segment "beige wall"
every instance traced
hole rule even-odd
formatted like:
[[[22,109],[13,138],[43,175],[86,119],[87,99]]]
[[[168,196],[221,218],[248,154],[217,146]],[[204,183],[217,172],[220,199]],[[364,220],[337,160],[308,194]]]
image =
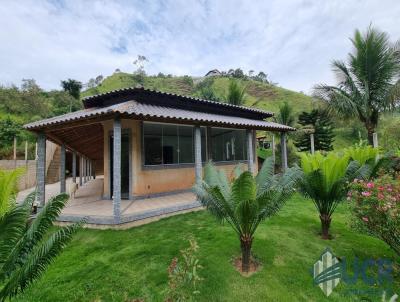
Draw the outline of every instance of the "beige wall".
[[[136,196],[143,196],[165,192],[170,192],[189,189],[193,186],[195,179],[194,165],[190,167],[177,168],[151,169],[142,167],[142,161],[141,152],[142,148],[141,131],[141,122],[136,120],[123,120],[121,121],[122,129],[130,129],[132,141],[132,182],[133,194]],[[108,136],[113,127],[113,120],[103,122],[104,136],[104,197],[110,197],[109,186],[109,141]],[[225,165],[218,165],[218,169],[223,169],[228,177],[232,178],[234,169],[236,165],[229,164]],[[257,160],[255,160],[255,171],[257,171]],[[248,165],[241,164],[245,170]]]
[[[36,184],[36,161],[34,160],[27,160],[29,161],[21,160],[0,160],[0,170],[12,170],[18,168],[23,168],[24,170],[24,174],[19,178],[18,185],[18,190],[24,190],[35,186]]]

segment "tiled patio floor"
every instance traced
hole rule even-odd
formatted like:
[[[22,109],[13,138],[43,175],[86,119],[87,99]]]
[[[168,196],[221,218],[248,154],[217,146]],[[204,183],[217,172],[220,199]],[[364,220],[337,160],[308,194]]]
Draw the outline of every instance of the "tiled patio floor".
[[[134,222],[142,222],[136,224],[142,224],[148,220],[155,220],[158,216],[159,218],[197,209],[201,206],[192,192],[186,192],[156,197],[146,198],[135,200],[121,200],[121,223],[124,224]],[[88,224],[103,225],[115,225],[113,214],[113,204],[112,200],[106,200],[102,198],[103,190],[103,178],[99,177],[88,182],[78,189],[74,199],[70,200],[60,216],[59,221],[66,222],[72,222],[85,218]],[[46,202],[51,196],[58,195],[60,186],[59,183],[46,185]],[[34,188],[19,192],[18,199],[21,200],[33,190]],[[67,181],[67,189],[72,181],[70,177]]]

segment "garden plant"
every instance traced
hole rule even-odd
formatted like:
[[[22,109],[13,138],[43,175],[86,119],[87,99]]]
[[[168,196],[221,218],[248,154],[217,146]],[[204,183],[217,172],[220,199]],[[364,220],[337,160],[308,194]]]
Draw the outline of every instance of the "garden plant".
[[[80,223],[53,230],[53,223],[59,215],[68,200],[68,195],[62,193],[48,201],[35,218],[31,217],[32,207],[35,197],[35,192],[31,193],[21,204],[16,204],[16,182],[22,171],[19,170],[10,172],[0,171],[0,301],[4,301],[8,298],[14,297],[19,293],[23,291],[34,281],[39,278],[56,257],[63,249],[80,227]]]
[[[333,214],[339,203],[345,199],[348,191],[348,183],[361,173],[360,165],[355,161],[349,161],[349,155],[330,152],[325,156],[318,152],[314,154],[301,153],[301,165],[302,175],[299,181],[299,188],[301,193],[312,200],[319,213],[319,217],[321,222],[321,235],[322,239],[330,239],[329,231]]]
[[[388,175],[384,175],[371,181],[356,180],[352,183],[348,198],[351,202],[352,212],[357,219],[354,225],[362,230],[364,230],[385,242],[400,256],[400,177],[394,178]]]
[[[204,179],[202,183],[195,186],[195,191],[201,203],[221,222],[227,222],[234,230],[239,238],[242,255],[241,262],[241,268],[243,272],[249,272],[251,261],[251,251],[255,233],[258,227],[261,222],[277,213],[284,203],[289,199],[293,192],[299,173],[295,168],[287,169],[284,174],[274,175],[274,165],[272,157],[265,160],[261,169],[256,177],[247,171],[241,173],[236,168],[236,177],[230,183],[223,171],[219,171],[209,162],[206,167]]]

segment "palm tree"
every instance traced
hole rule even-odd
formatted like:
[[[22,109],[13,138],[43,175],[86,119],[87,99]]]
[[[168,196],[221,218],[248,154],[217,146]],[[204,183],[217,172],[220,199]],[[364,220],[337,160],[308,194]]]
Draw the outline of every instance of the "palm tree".
[[[286,100],[282,105],[280,105],[278,114],[276,118],[276,120],[278,123],[292,127],[293,127],[295,122],[295,118],[293,114],[293,109]]]
[[[238,83],[234,80],[232,79],[229,84],[228,91],[227,100],[229,104],[236,105],[241,105],[244,103],[245,99],[245,88],[241,88]]]
[[[254,239],[254,234],[261,222],[277,213],[287,199],[292,195],[298,170],[292,169],[287,169],[284,175],[274,175],[273,158],[268,158],[264,163],[260,171],[256,177],[247,171],[240,174],[239,169],[236,169],[236,177],[231,184],[229,183],[226,176],[223,171],[218,171],[210,162],[205,168],[205,174],[203,182],[195,186],[195,191],[198,198],[203,205],[221,222],[226,221],[235,231],[240,241],[242,256],[242,272],[249,272],[252,243]]]
[[[22,204],[16,204],[15,199],[15,193],[11,188],[15,187],[15,181],[13,174],[5,174],[3,173],[0,178],[0,191],[4,192],[8,191],[10,194],[2,194],[0,203],[10,201],[10,205],[3,215],[0,215],[0,301],[4,301],[8,298],[11,298],[26,289],[34,280],[38,279],[55,258],[63,249],[80,227],[80,223],[52,230],[53,223],[59,215],[68,200],[68,195],[64,194],[59,195],[51,199],[42,209],[32,221],[30,217],[32,206],[35,199],[35,192],[29,195]]]
[[[347,64],[345,62],[336,60],[332,62],[333,69],[339,81],[338,86],[332,86],[321,84],[315,87],[314,94],[323,99],[328,103],[330,108],[334,110],[344,117],[357,117],[364,125],[367,131],[369,144],[372,144],[374,133],[378,124],[379,116],[384,110],[391,110],[395,108],[395,102],[399,100],[400,94],[400,83],[399,79],[400,69],[400,41],[394,44],[390,43],[388,34],[369,27],[367,31],[363,36],[357,29],[354,36],[355,37],[351,40],[354,47],[354,52],[349,54],[349,58]]]
[[[332,152],[325,156],[318,152],[314,154],[300,153],[302,174],[299,181],[299,188],[301,193],[306,197],[312,199],[319,213],[321,224],[321,233],[322,239],[330,239],[329,230],[333,213],[340,202],[345,199],[348,191],[348,183],[358,176],[362,176],[362,170],[356,161],[349,161],[349,156],[344,154],[339,154]]]

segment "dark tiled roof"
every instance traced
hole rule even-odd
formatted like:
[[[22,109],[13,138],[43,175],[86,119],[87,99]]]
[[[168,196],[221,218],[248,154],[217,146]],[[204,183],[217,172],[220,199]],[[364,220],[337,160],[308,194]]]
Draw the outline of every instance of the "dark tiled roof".
[[[251,114],[257,114],[263,118],[271,117],[275,114],[273,112],[265,111],[264,110],[235,105],[223,102],[217,102],[193,97],[189,96],[185,96],[177,94],[158,91],[141,87],[128,87],[130,88],[125,88],[111,91],[96,95],[83,98],[84,108],[100,106],[102,100],[112,97],[123,95],[130,96],[132,97],[124,100],[134,99],[140,101],[142,101],[138,99],[140,93],[144,98],[149,99],[152,97],[168,97],[172,98],[176,101],[179,106],[189,105],[199,105],[208,106],[211,110],[216,109],[234,110],[238,112],[246,113]],[[228,116],[230,114],[227,112]]]
[[[26,129],[36,130],[54,125],[100,116],[119,114],[123,116],[128,116],[133,118],[153,120],[159,119],[177,121],[184,123],[186,122],[190,124],[194,123],[205,124],[210,124],[231,127],[238,127],[269,130],[286,131],[294,131],[294,128],[272,122],[232,116],[203,112],[199,112],[144,103],[138,102],[133,100],[100,108],[92,107],[83,110],[35,122],[25,125]]]

